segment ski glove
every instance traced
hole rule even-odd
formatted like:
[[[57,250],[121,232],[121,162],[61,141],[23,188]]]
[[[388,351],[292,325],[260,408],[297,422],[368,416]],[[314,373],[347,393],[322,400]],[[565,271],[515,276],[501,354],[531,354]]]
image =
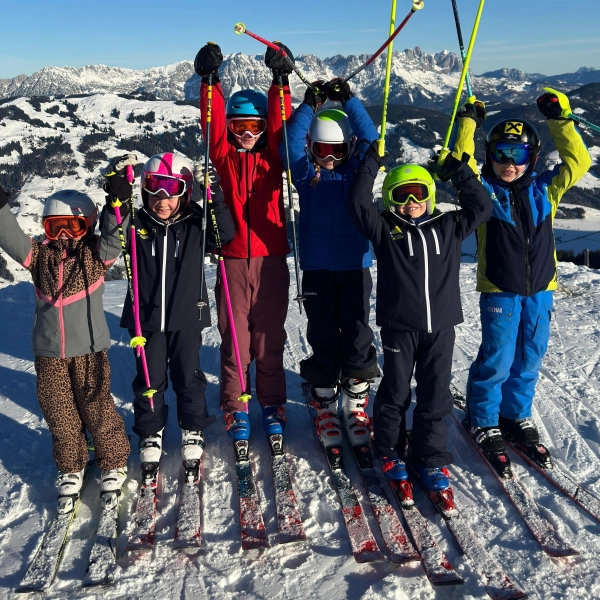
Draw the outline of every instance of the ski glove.
[[[129,211],[129,206],[127,201],[132,197],[133,191],[133,187],[126,177],[126,167],[129,166],[135,167],[138,163],[137,155],[133,153],[129,153],[118,157],[114,157],[110,159],[105,171],[106,182],[103,187],[104,191],[107,192],[106,203],[110,210],[114,213],[112,203],[116,198],[122,201],[120,208],[121,216],[124,218]]]
[[[321,106],[327,102],[327,95],[324,88],[325,82],[324,80],[318,80],[311,83],[317,89],[317,93],[311,88],[307,88],[305,94],[304,98],[304,102],[310,106],[316,111],[316,108]]]
[[[480,128],[486,118],[486,112],[484,103],[476,100],[473,104],[468,102],[458,111],[457,116],[459,118],[470,118],[476,122],[476,128]]]
[[[221,50],[219,46],[213,42],[209,42],[200,49],[195,58],[194,65],[194,70],[202,79],[203,83],[208,84],[209,80],[208,76],[212,74],[212,84],[219,83],[218,69],[223,62],[223,58]]]
[[[447,154],[442,164],[438,164],[439,157],[439,153],[432,156],[428,163],[428,170],[441,181],[444,182],[451,180],[455,188],[466,179],[476,176],[468,164],[467,164],[470,159],[470,155],[464,152],[460,161],[451,154]]]
[[[294,58],[288,47],[279,41],[275,41],[274,44],[278,46],[286,53],[287,58],[269,46],[266,52],[264,60],[267,67],[272,70],[275,77],[279,75],[290,75],[293,69],[292,68],[288,61],[294,64]]]
[[[8,196],[4,189],[0,186],[0,209],[2,209],[8,202]]]
[[[211,188],[211,192],[214,193],[215,189],[215,186],[219,186],[221,179],[211,163],[209,163],[208,170],[209,180],[209,184]],[[196,164],[194,167],[194,180],[201,186],[202,190],[204,189],[205,177],[204,178],[205,170],[205,164]]]
[[[358,172],[369,173],[374,178],[376,178],[381,166],[382,159],[379,153],[379,140],[374,140],[369,146],[358,169]],[[361,140],[362,142],[367,140]]]
[[[328,99],[337,102],[344,104],[347,101],[355,95],[351,92],[349,84],[340,78],[335,78],[325,84],[325,89]]]
[[[537,100],[537,106],[541,113],[548,119],[563,119],[565,114],[572,113],[568,97],[560,92],[553,90],[550,88],[544,88],[547,92],[540,96]]]

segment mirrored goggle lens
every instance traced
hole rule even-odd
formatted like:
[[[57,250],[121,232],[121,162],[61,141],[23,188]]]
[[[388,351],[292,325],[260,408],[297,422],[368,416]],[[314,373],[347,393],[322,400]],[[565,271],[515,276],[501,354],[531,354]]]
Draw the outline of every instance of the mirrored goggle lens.
[[[321,159],[325,159],[331,156],[335,159],[341,159],[348,156],[349,146],[346,142],[333,144],[322,142],[313,142],[312,150],[313,155]]]
[[[240,136],[249,131],[254,137],[261,134],[266,130],[266,120],[261,118],[257,119],[238,119],[232,118],[229,122],[229,129],[235,134]]]
[[[153,195],[157,195],[160,191],[164,191],[169,197],[177,197],[183,195],[187,186],[183,179],[167,176],[160,175],[146,174],[144,181],[144,190]]]
[[[61,217],[48,217],[44,219],[44,229],[46,236],[50,239],[56,239],[63,233],[68,237],[72,239],[78,239],[84,236],[87,230],[87,224],[85,218],[81,217]]]
[[[499,141],[493,143],[490,148],[491,152],[491,156],[494,161],[503,164],[511,160],[518,166],[524,165],[530,162],[533,156],[533,149],[529,144],[517,143]]]
[[[428,187],[425,184],[411,183],[410,184],[402,185],[397,187],[392,190],[392,197],[391,201],[395,204],[400,205],[408,204],[409,200],[413,200],[419,204],[428,200],[430,196]]]

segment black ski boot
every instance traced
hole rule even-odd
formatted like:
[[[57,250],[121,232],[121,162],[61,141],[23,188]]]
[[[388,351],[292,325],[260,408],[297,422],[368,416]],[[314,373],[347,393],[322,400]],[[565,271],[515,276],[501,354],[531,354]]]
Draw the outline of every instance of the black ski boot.
[[[499,426],[504,436],[514,447],[531,460],[544,469],[552,468],[552,463],[550,454],[548,450],[540,441],[539,432],[532,418],[527,418],[518,420],[510,419],[500,416],[499,421]]]
[[[469,423],[466,423],[468,431],[475,442],[484,454],[492,466],[501,478],[512,478],[512,473],[510,460],[505,451],[505,444],[500,430],[497,426],[479,427],[471,427]]]

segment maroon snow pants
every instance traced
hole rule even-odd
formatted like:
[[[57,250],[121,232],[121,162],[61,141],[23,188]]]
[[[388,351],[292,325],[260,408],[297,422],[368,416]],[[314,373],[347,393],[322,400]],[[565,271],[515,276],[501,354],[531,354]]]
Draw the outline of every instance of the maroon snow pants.
[[[246,390],[250,390],[249,366],[252,360],[256,361],[256,398],[261,406],[282,405],[286,402],[286,384],[283,357],[286,335],[284,326],[288,310],[290,277],[285,256],[267,256],[247,259],[225,258],[225,267],[240,354],[241,364],[245,379]],[[215,291],[218,314],[218,327],[221,337],[221,368],[220,401],[222,409],[225,413],[244,410],[244,403],[237,401],[243,390],[241,389],[228,315],[226,301],[219,269]]]

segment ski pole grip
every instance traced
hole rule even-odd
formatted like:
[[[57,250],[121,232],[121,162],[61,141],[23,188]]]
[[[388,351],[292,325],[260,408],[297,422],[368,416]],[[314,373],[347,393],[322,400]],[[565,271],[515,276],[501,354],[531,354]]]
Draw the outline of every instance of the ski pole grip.
[[[234,25],[234,33],[235,33],[239,35],[243,34],[246,32],[246,28],[244,24],[245,23],[239,22]]]
[[[126,168],[126,177],[129,183],[133,185],[134,177],[134,173],[133,166],[131,165],[127,165]]]
[[[412,11],[414,11],[421,10],[424,6],[424,1],[422,0],[413,0],[412,7]]]

